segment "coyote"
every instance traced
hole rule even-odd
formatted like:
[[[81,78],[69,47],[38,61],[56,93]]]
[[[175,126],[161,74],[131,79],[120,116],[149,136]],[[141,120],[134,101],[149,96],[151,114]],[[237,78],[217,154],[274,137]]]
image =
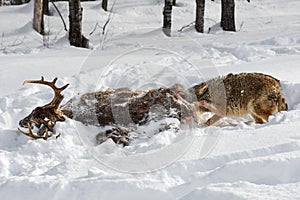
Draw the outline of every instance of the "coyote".
[[[268,122],[268,118],[276,112],[287,111],[288,107],[280,87],[280,81],[271,76],[259,73],[242,73],[237,75],[229,74],[226,76],[217,78],[195,86],[190,89],[197,97],[197,101],[193,103],[197,110],[203,113],[203,108],[207,109],[206,111],[214,113],[214,116],[209,119],[205,124],[210,125],[214,123],[223,117],[228,116],[230,117],[235,116],[237,117],[249,114],[252,116],[256,123],[260,124]]]
[[[65,121],[64,116],[68,117],[86,124],[103,126],[108,125],[113,125],[117,127],[105,132],[104,138],[111,138],[114,142],[128,145],[130,140],[128,129],[121,129],[120,126],[127,126],[131,124],[143,125],[153,120],[157,120],[167,117],[177,118],[182,123],[192,123],[209,125],[213,124],[223,117],[228,116],[241,116],[249,114],[252,116],[255,122],[260,124],[268,122],[268,118],[276,112],[287,111],[288,107],[282,94],[279,81],[272,76],[258,73],[243,73],[239,74],[230,74],[201,83],[190,88],[186,88],[180,84],[176,84],[169,88],[163,88],[153,89],[146,91],[134,91],[128,88],[110,89],[103,91],[87,93],[70,99],[64,106],[60,105],[64,97],[61,93],[69,84],[59,88],[55,85],[57,77],[51,82],[45,81],[43,77],[39,80],[27,80],[23,83],[33,83],[47,85],[53,89],[55,94],[53,99],[49,104],[36,108],[26,117],[19,122],[19,126],[30,129],[28,133],[19,128],[22,133],[35,139],[42,138],[46,140],[49,136],[48,132],[54,132],[54,127],[57,122]],[[214,115],[205,122],[201,122],[200,117],[204,112],[210,112]],[[34,126],[39,129],[36,135],[32,130]],[[101,135],[101,142],[105,141]]]

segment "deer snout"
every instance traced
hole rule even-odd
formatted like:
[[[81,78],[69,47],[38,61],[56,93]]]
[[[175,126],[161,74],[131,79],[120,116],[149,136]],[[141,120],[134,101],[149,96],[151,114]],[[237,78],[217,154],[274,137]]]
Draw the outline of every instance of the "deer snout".
[[[19,126],[21,127],[28,128],[28,124],[32,125],[31,124],[30,119],[30,115],[28,116],[23,119],[19,121]]]

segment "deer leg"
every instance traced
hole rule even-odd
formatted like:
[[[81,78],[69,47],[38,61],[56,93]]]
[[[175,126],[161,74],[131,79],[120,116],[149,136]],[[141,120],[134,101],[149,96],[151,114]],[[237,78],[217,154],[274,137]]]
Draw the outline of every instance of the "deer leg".
[[[212,103],[206,100],[200,100],[202,101],[195,102],[194,105],[196,106],[203,107],[209,111],[207,112],[212,112],[219,116],[223,117],[226,116],[226,110],[220,106]]]
[[[104,131],[106,132],[100,133],[96,136],[96,140],[97,144],[100,144],[104,142],[108,139],[112,139],[116,144],[121,144],[124,146],[128,146],[131,139],[129,136],[129,133],[130,131],[124,128],[121,128],[117,127]]]
[[[172,130],[176,132],[178,132],[180,130],[180,126],[178,124],[174,123],[169,123],[165,124],[162,124],[162,127],[159,128],[158,132],[164,132],[162,131]]]
[[[45,133],[47,129],[48,131],[47,126],[43,125],[42,125],[42,127],[38,130],[37,135],[39,136],[43,136]]]
[[[223,106],[216,105],[206,100],[200,100],[202,101],[194,102],[195,107],[202,108],[201,111],[204,108],[208,110],[203,112],[212,112],[215,114],[212,117],[207,120],[204,124],[209,126],[212,125],[220,119],[225,116],[226,116],[226,110],[223,110],[225,109],[221,107]]]
[[[223,117],[218,115],[213,115],[212,117],[208,119],[205,123],[205,125],[209,126],[212,125],[220,119]]]

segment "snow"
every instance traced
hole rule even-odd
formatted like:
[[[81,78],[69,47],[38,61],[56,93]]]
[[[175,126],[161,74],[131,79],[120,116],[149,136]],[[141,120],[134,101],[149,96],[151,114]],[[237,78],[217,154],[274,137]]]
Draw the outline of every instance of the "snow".
[[[296,0],[254,0],[249,3],[243,0],[236,0],[236,33],[224,32],[219,28],[220,12],[220,1],[207,1],[205,31],[211,28],[210,33],[202,34],[196,33],[193,26],[189,26],[178,32],[183,27],[194,21],[195,9],[194,1],[186,2],[177,1],[179,6],[173,8],[173,26],[172,37],[168,38],[161,32],[163,1],[145,0],[124,0],[115,2],[112,14],[100,10],[101,1],[84,2],[83,29],[85,36],[90,39],[93,49],[74,48],[69,45],[60,17],[51,5],[50,9],[54,16],[45,17],[45,25],[49,36],[43,37],[32,30],[32,21],[33,3],[17,6],[0,6],[0,181],[0,199],[140,199],[299,199],[300,174],[298,169],[300,165],[300,67],[300,2]],[[236,126],[183,127],[177,132],[175,128],[158,133],[158,127],[173,123],[179,126],[179,122],[173,119],[165,119],[137,128],[141,135],[127,147],[115,144],[110,140],[100,145],[95,144],[95,135],[109,127],[102,128],[85,125],[70,119],[56,125],[56,131],[62,135],[57,139],[53,137],[46,141],[30,139],[17,131],[18,121],[26,116],[36,107],[48,103],[52,97],[52,91],[44,86],[31,84],[21,85],[25,79],[38,79],[43,75],[48,81],[58,76],[58,85],[71,84],[64,92],[65,97],[64,104],[72,97],[86,92],[121,87],[143,90],[155,87],[168,87],[176,83],[190,86],[220,75],[241,72],[259,72],[269,74],[281,80],[283,91],[290,111],[278,113],[270,117],[268,124],[260,125],[247,122],[249,118],[225,119],[221,122],[235,122]],[[56,2],[56,3],[68,25],[68,2]],[[111,18],[103,36],[102,27],[109,17]],[[99,27],[90,35],[98,22]]]

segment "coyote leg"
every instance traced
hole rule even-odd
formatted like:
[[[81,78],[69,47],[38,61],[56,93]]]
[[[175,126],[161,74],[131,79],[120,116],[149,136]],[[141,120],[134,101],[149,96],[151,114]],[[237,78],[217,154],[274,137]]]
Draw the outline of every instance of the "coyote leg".
[[[253,118],[255,122],[255,123],[260,124],[264,124],[265,123],[264,119],[263,119],[255,114],[251,114],[251,115]]]
[[[267,123],[268,121],[269,116],[276,112],[277,106],[277,102],[269,97],[266,99],[265,97],[261,97],[253,102],[253,109],[251,110],[251,114],[254,119],[256,123],[260,124]]]
[[[268,122],[268,119],[271,114],[269,113],[267,113],[261,110],[257,111],[251,112],[251,115],[255,121],[255,123],[259,124],[263,124]]]

